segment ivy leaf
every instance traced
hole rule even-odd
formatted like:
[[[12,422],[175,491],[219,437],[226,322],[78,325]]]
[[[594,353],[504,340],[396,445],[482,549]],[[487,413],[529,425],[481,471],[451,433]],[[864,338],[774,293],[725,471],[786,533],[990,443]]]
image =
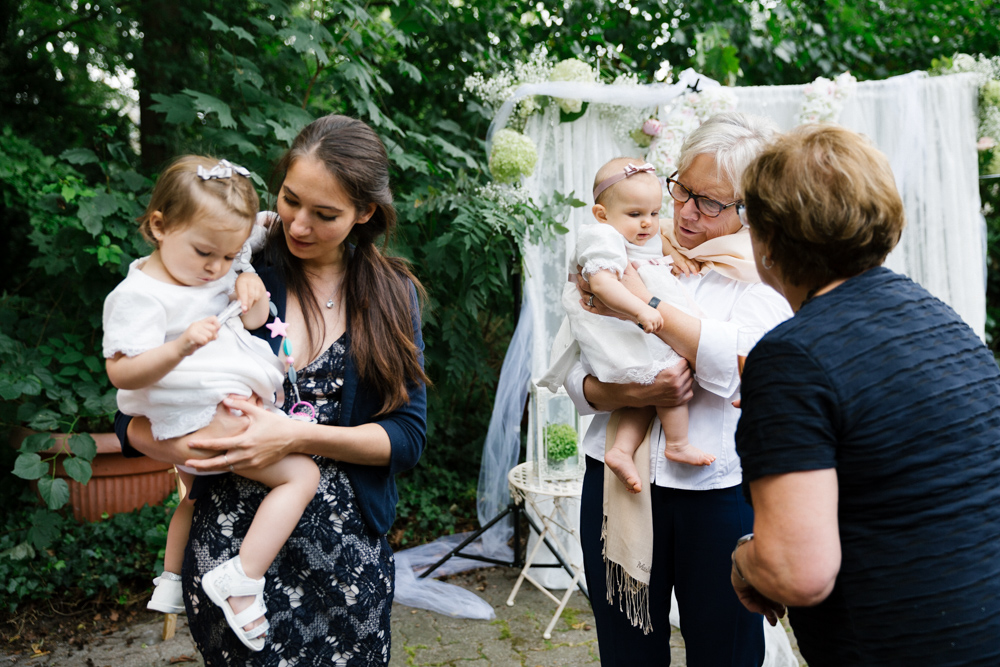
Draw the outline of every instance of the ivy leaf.
[[[38,479],[48,474],[49,470],[49,466],[45,463],[37,453],[21,453],[17,458],[14,466],[13,473],[20,478],[29,480]]]
[[[58,478],[56,479],[46,477],[38,480],[38,489],[40,494],[50,510],[55,510],[61,508],[69,499],[69,489],[68,484],[65,479]]]
[[[59,157],[64,160],[76,165],[84,165],[99,162],[99,159],[94,152],[89,149],[83,148],[66,149]]]
[[[91,464],[77,457],[70,457],[63,461],[64,468],[69,477],[81,484],[85,484],[90,480],[92,473]]]
[[[79,218],[85,229],[90,233],[95,236],[103,230],[102,220],[118,210],[119,205],[117,199],[114,195],[104,192],[99,192],[94,196],[81,201],[79,209]]]
[[[40,452],[55,446],[55,439],[48,433],[35,433],[28,436],[23,440],[19,452],[30,453]]]
[[[70,449],[76,457],[88,462],[93,460],[97,453],[97,448],[95,440],[90,434],[84,433],[78,433],[69,437],[69,445]]]
[[[182,125],[186,125],[191,123],[197,119],[197,115],[193,107],[191,98],[185,95],[178,94],[170,95],[155,93],[150,97],[158,103],[153,105],[150,108],[155,111],[165,113],[167,122],[173,124]]]
[[[34,514],[31,520],[31,528],[28,530],[27,537],[32,543],[36,549],[46,549],[60,534],[63,521],[59,515],[47,510],[39,509]]]
[[[231,28],[229,26],[217,17],[206,11],[202,13],[211,21],[210,29],[213,31],[228,32]]]
[[[224,128],[236,128],[236,123],[232,116],[229,105],[215,97],[190,89],[184,89],[183,92],[192,98],[196,108],[207,114],[214,113],[218,115],[220,126]]]

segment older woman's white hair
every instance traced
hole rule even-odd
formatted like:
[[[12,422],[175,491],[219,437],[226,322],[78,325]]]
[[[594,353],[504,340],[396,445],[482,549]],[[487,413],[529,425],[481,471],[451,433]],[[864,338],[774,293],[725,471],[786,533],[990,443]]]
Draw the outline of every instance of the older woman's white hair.
[[[779,132],[778,127],[769,118],[738,112],[724,112],[711,117],[688,136],[682,147],[678,173],[684,173],[698,155],[707,154],[713,156],[718,170],[716,177],[732,186],[735,196],[742,197],[741,178],[744,170],[763,149]]]

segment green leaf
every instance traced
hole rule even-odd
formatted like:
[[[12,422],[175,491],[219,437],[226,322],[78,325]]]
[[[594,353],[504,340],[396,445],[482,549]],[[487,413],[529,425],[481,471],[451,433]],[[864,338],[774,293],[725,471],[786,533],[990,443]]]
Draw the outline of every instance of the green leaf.
[[[252,44],[256,45],[254,37],[247,31],[241,27],[236,26],[231,28],[231,32],[237,35],[240,39],[244,39]]]
[[[117,198],[113,195],[105,192],[98,192],[95,196],[81,200],[79,208],[79,218],[85,229],[90,233],[95,236],[103,230],[102,220],[116,211],[119,206]]]
[[[90,434],[84,433],[70,435],[69,442],[69,446],[74,455],[85,461],[92,461],[97,453],[97,448],[95,440]]]
[[[560,122],[563,123],[573,122],[583,116],[586,112],[590,102],[582,102],[581,109],[579,112],[573,113],[566,112],[560,109]]]
[[[214,134],[213,138],[218,145],[223,146],[234,146],[244,155],[259,155],[260,153],[258,146],[248,140],[245,135],[239,132],[231,130],[221,130]]]
[[[405,61],[398,61],[397,65],[400,72],[409,76],[414,81],[419,83],[423,78],[422,74],[415,66]]]
[[[76,457],[65,458],[63,462],[64,468],[69,477],[81,484],[85,484],[90,480],[92,472],[91,464],[89,462]]]
[[[197,119],[197,115],[193,107],[192,101],[189,96],[179,94],[169,95],[154,93],[150,97],[158,103],[150,106],[152,110],[166,114],[166,122],[178,125],[186,125],[193,122]]]
[[[439,145],[444,151],[447,154],[465,161],[466,165],[470,168],[475,169],[478,165],[475,159],[469,154],[436,135],[431,138],[432,143]]]
[[[50,510],[56,510],[62,507],[69,499],[69,489],[68,484],[65,479],[58,478],[56,479],[46,477],[38,480],[38,487],[39,493]]]
[[[231,29],[227,24],[212,14],[206,11],[202,13],[211,21],[210,29],[213,31],[227,32]]]
[[[120,173],[117,176],[129,191],[137,192],[143,190],[149,187],[150,181],[144,176],[133,170],[128,170]]]
[[[29,480],[38,479],[48,474],[49,470],[48,464],[42,461],[40,456],[36,453],[21,453],[17,458],[14,466],[13,473],[20,478]]]
[[[48,510],[42,509],[37,509],[31,519],[31,527],[28,531],[27,538],[31,541],[35,548],[40,550],[45,549],[60,535],[63,522],[63,519],[57,514]]]
[[[267,124],[273,128],[277,140],[285,142],[289,147],[299,132],[291,128],[287,128],[272,120],[266,120]]]
[[[183,92],[192,98],[195,107],[203,112],[207,114],[214,113],[218,115],[220,126],[224,128],[236,128],[236,123],[232,116],[229,105],[215,97],[190,89],[184,89]]]
[[[68,149],[62,152],[59,157],[64,160],[76,165],[84,165],[99,162],[99,158],[92,150],[84,148]]]
[[[20,452],[31,453],[40,452],[55,446],[55,439],[48,433],[35,433],[28,436],[23,440],[19,449]]]
[[[34,430],[41,431],[56,431],[59,427],[59,415],[53,411],[48,409],[44,409],[37,412],[33,418],[28,422],[28,426]]]

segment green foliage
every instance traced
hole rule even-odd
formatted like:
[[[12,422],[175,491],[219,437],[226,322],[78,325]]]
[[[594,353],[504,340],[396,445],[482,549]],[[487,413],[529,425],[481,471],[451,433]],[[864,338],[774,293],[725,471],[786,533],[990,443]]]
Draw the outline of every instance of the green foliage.
[[[552,462],[559,462],[576,455],[578,450],[577,443],[578,435],[575,429],[570,425],[561,423],[551,423],[545,426],[543,435],[546,446],[548,460]]]
[[[162,551],[172,508],[146,506],[134,512],[119,514],[96,523],[80,523],[34,506],[34,497],[28,492],[19,497],[14,507],[6,506],[0,536],[0,609],[13,613],[21,602],[58,596],[62,598],[89,597],[102,593],[109,598],[117,597],[128,585],[145,586],[148,578],[162,567]]]

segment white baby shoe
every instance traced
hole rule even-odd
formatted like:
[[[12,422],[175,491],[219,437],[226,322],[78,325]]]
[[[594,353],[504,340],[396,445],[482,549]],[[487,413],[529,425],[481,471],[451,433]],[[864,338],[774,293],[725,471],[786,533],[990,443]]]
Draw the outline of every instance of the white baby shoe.
[[[147,605],[147,609],[167,613],[172,613],[176,614],[185,612],[182,589],[181,577],[171,572],[164,571],[161,575],[153,580],[155,587],[151,598]]]

